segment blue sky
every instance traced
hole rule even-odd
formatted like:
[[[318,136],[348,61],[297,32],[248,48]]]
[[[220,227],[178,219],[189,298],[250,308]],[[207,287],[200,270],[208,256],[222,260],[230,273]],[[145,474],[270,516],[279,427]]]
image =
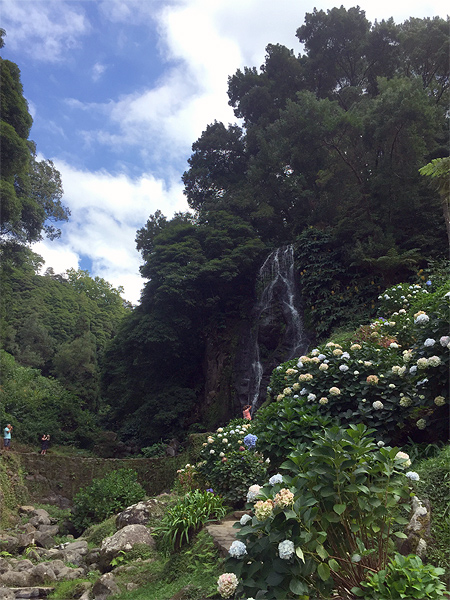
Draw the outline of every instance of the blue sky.
[[[326,10],[342,4],[347,8],[359,4],[370,21],[392,18],[398,23],[410,17],[447,16],[445,0],[333,2],[306,0],[59,0],[0,0],[0,21],[7,34],[1,56],[17,63],[21,71],[24,90],[34,121],[30,137],[36,142],[39,156],[53,161],[61,173],[65,193],[63,202],[71,209],[71,220],[63,225],[60,240],[39,242],[34,248],[46,261],[44,268],[53,267],[58,274],[70,267],[85,268],[116,286],[123,285],[127,299],[137,304],[143,281],[139,274],[140,255],[135,248],[135,233],[158,208],[167,216],[187,208],[182,190],[181,175],[186,170],[192,144],[214,119],[227,123],[235,121],[226,93],[228,76],[244,66],[261,66],[267,43],[281,43],[298,53],[302,50],[295,36],[296,29],[303,23],[304,15],[315,7]]]

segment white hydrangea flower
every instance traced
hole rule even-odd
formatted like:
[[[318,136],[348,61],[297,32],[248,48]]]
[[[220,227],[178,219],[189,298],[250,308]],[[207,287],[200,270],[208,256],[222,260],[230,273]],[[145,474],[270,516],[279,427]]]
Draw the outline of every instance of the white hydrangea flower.
[[[441,346],[446,347],[450,342],[450,336],[443,336],[440,338],[440,342]]]
[[[248,514],[244,514],[240,519],[240,524],[241,526],[245,526],[248,522],[252,521],[252,517]]]
[[[261,486],[255,484],[251,486],[250,486],[247,493],[247,502],[254,502],[258,494],[261,489]]]
[[[431,347],[435,345],[436,341],[432,338],[427,338],[424,342],[423,346],[424,345],[426,347]]]
[[[408,471],[405,475],[406,477],[412,481],[419,481],[420,479],[420,478],[417,472],[412,471]]]
[[[228,551],[231,557],[238,559],[240,559],[244,557],[247,553],[246,545],[241,541],[237,540],[236,540],[234,541],[233,541]]]
[[[290,540],[285,540],[281,542],[280,542],[278,546],[278,553],[280,558],[284,560],[288,560],[293,557],[295,552],[295,548],[294,543]]]
[[[376,410],[380,410],[384,408],[384,404],[380,401],[374,401],[372,404],[373,408]]]
[[[310,393],[309,395],[308,393],[307,400],[311,402],[315,400],[316,399],[316,395],[312,393]]]
[[[282,483],[283,482],[283,478],[281,474],[278,473],[269,478],[269,484],[273,486],[274,485],[278,483]]]
[[[344,364],[339,366],[339,370],[342,372],[345,372],[349,370],[349,367],[346,365]]]

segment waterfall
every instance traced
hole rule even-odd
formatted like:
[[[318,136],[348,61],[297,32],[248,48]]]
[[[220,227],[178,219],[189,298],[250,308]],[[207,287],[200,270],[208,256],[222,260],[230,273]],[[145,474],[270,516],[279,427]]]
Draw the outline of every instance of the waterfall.
[[[268,256],[260,269],[257,282],[257,287],[260,291],[259,298],[255,307],[252,320],[253,324],[249,341],[250,362],[248,376],[248,390],[247,403],[251,405],[253,410],[258,406],[261,394],[263,379],[267,382],[276,363],[288,360],[305,352],[308,345],[301,316],[299,312],[299,296],[296,288],[294,276],[294,247],[290,245],[275,250]],[[261,337],[265,337],[269,339],[276,327],[278,332],[277,346],[271,357],[261,357]]]

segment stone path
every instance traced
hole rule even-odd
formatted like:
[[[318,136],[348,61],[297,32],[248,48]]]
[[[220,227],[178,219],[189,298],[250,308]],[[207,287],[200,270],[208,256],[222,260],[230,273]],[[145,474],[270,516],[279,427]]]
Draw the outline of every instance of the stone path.
[[[211,524],[206,526],[206,529],[213,539],[215,544],[218,549],[221,556],[228,556],[228,551],[233,541],[236,541],[236,529],[233,527],[234,523],[238,521],[245,512],[246,511],[236,511],[220,522],[216,524]]]

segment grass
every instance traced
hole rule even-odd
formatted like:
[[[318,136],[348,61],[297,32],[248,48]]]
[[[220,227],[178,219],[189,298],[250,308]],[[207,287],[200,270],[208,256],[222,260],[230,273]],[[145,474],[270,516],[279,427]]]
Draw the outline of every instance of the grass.
[[[223,560],[219,556],[208,533],[202,530],[195,538],[191,544],[180,551],[172,554],[167,558],[159,554],[152,562],[134,563],[133,567],[117,574],[116,581],[123,590],[126,583],[132,581],[140,586],[138,589],[123,592],[115,596],[113,600],[166,600],[182,590],[185,592],[179,597],[185,600],[202,600],[218,598],[217,589],[217,579],[223,571]]]

